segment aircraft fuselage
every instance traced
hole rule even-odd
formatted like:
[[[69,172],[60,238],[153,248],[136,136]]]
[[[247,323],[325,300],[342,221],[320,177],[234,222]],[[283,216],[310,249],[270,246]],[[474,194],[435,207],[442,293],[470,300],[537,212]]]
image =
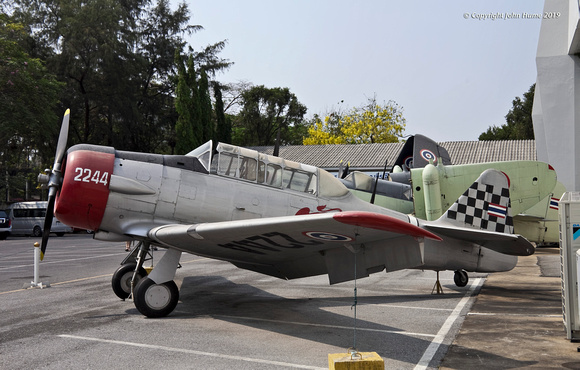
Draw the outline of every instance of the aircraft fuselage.
[[[215,222],[346,211],[365,211],[379,213],[417,225],[423,222],[410,216],[364,202],[351,194],[340,182],[326,171],[249,151],[235,154],[224,150],[206,161],[193,156],[171,156],[117,151],[113,148],[80,144],[69,150],[64,181],[55,209],[56,216],[66,224],[95,231],[95,239],[122,241],[136,239],[151,239],[150,230],[169,224],[191,225]],[[363,268],[369,273],[385,270],[392,271],[404,268],[414,268],[440,270],[459,270],[485,272],[511,270],[515,265],[518,257],[502,254],[469,242],[448,238],[443,242],[402,237],[398,240],[364,245]],[[351,252],[344,248],[344,255],[324,255],[325,246],[305,237],[299,240],[287,237],[282,229],[267,235],[257,235],[240,240],[233,238],[212,248],[197,248],[193,238],[182,251],[219,259],[232,260],[247,268],[251,264],[270,262],[275,263],[277,251],[283,248],[302,248],[310,253],[314,250],[319,252],[320,261],[304,262],[298,272],[286,273],[279,277],[292,278],[329,273],[332,283],[347,280],[338,273],[331,274],[342,259],[347,259]],[[258,271],[268,273],[267,269],[254,268]]]

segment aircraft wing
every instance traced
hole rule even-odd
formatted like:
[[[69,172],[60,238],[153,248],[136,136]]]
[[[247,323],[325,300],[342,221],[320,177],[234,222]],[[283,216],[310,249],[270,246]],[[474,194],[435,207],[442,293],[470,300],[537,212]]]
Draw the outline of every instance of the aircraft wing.
[[[350,280],[354,277],[353,271],[355,260],[357,265],[357,278],[382,269],[392,270],[414,267],[421,264],[422,256],[419,242],[424,238],[442,240],[438,236],[411,223],[406,216],[399,218],[378,213],[354,211],[344,212],[313,214],[184,225],[174,224],[157,227],[149,231],[148,236],[153,240],[168,247],[203,256],[229,261],[239,267],[283,278],[294,278],[328,273],[332,283]],[[363,250],[357,261],[352,250]]]
[[[481,230],[464,228],[458,228],[451,225],[433,224],[427,224],[426,228],[439,234],[457,239],[474,242],[482,246],[504,254],[519,256],[527,256],[533,254],[535,250],[533,245],[525,238],[520,235],[514,234],[506,234],[490,232],[485,230]]]

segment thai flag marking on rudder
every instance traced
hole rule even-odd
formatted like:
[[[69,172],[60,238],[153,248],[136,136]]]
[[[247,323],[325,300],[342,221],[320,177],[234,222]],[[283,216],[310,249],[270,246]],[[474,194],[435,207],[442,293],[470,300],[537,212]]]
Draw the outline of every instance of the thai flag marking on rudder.
[[[505,218],[507,213],[507,207],[502,206],[497,204],[490,203],[488,207],[488,215],[496,216],[497,217],[501,218]]]
[[[559,208],[559,199],[557,198],[551,198],[550,201],[549,208],[552,209],[558,210]]]

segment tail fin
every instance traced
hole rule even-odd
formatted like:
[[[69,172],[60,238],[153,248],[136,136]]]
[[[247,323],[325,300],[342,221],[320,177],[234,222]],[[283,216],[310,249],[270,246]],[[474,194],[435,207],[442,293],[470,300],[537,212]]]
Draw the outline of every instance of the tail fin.
[[[488,169],[482,173],[476,181],[456,201],[441,218],[444,218],[446,222],[462,227],[468,227],[495,232],[510,234],[514,234],[513,221],[511,210],[509,187],[509,179],[506,174],[498,170]]]
[[[408,171],[412,168],[423,168],[432,160],[434,164],[441,162],[445,165],[451,165],[451,159],[446,149],[440,146],[433,140],[425,136],[417,134],[408,138],[405,144],[399,154],[393,166],[393,167],[398,166],[404,171]]]
[[[480,176],[438,220],[424,223],[427,229],[448,237],[477,244],[504,254],[522,256],[532,255],[535,250],[534,245],[520,235],[514,234],[513,220],[511,212],[509,189],[509,179],[506,174],[497,170],[489,169],[483,172]]]

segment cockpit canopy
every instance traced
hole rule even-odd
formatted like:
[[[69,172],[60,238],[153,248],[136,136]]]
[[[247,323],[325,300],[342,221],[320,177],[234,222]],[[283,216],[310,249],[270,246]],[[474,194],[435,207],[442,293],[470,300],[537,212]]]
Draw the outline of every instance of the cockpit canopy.
[[[212,153],[212,142],[209,141],[191,152],[187,156],[196,156],[205,168],[211,173],[276,188],[285,189],[326,197],[333,197],[342,196],[348,193],[348,189],[337,179],[327,172],[312,166],[291,161],[281,158],[260,153],[254,150],[223,143],[218,143],[216,151]]]

